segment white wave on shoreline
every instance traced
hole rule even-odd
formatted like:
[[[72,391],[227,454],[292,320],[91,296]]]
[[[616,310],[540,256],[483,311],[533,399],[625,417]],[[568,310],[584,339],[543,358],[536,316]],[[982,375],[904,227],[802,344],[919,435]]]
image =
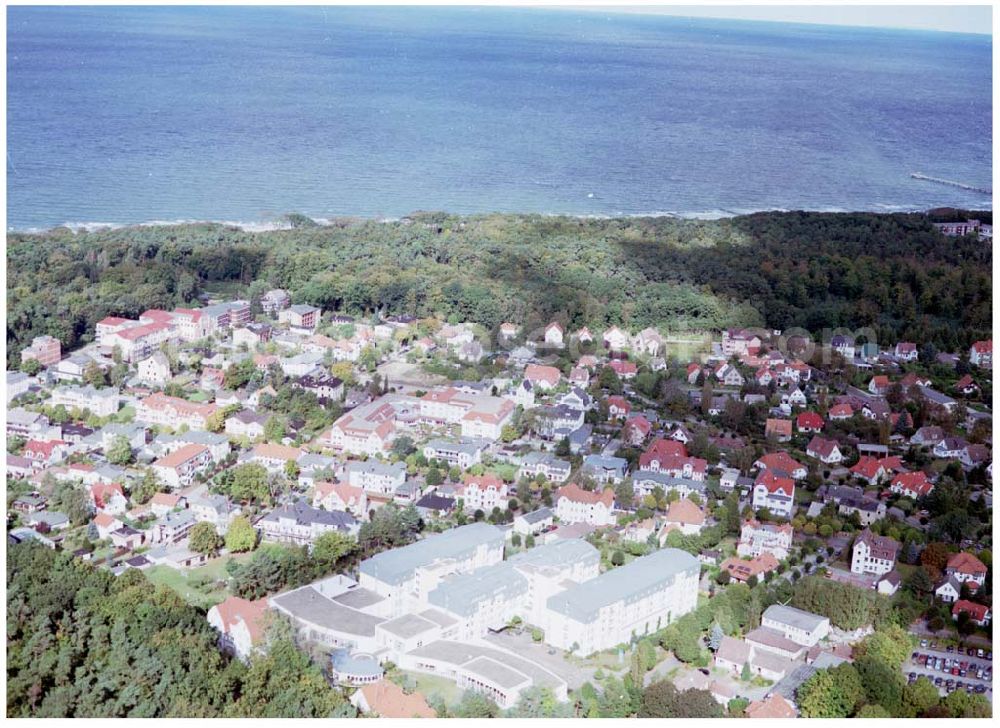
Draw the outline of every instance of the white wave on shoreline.
[[[37,234],[46,233],[56,229],[65,228],[75,233],[128,228],[163,227],[206,224],[232,227],[247,232],[268,232],[294,229],[293,225],[286,219],[253,221],[189,219],[153,220],[135,223],[86,222],[69,222],[49,227],[8,228],[8,233]],[[539,214],[546,217],[563,217],[587,220],[604,220],[620,218],[656,218],[663,217],[687,220],[720,220],[767,212],[791,212],[790,208],[741,208],[731,209],[719,208],[702,210],[682,211],[661,210],[639,213],[586,214],[516,212],[502,211],[462,214],[463,217],[477,215],[500,214]],[[923,212],[930,208],[913,205],[873,203],[869,208],[855,210],[832,206],[803,210],[808,212],[827,213],[869,212],[882,214],[916,212]],[[308,217],[322,227],[333,225],[338,221],[351,219],[384,223],[398,222],[409,217],[370,217],[362,215],[343,215],[332,217]]]

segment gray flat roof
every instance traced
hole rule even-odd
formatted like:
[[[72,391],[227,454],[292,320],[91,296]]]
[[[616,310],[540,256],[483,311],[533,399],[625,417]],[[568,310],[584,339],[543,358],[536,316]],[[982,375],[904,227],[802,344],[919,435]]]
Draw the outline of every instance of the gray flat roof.
[[[383,597],[375,592],[361,587],[355,587],[333,598],[337,602],[345,606],[360,610],[378,603],[383,600]]]
[[[479,657],[462,666],[467,670],[474,672],[485,677],[491,682],[505,688],[513,688],[531,680],[527,675],[509,668],[497,661],[488,657]]]
[[[431,608],[420,613],[420,616],[433,622],[445,629],[453,625],[458,621],[439,610]]]
[[[630,602],[654,591],[681,574],[691,572],[698,575],[700,568],[699,560],[688,553],[678,549],[666,548],[636,559],[629,563],[606,572],[595,578],[550,597],[547,604],[550,609],[582,622],[589,622],[596,618],[600,609],[619,601]]]
[[[298,620],[328,630],[352,635],[367,636],[374,636],[376,626],[386,620],[344,606],[324,596],[311,586],[306,586],[272,598],[272,602]]]
[[[564,681],[554,674],[536,663],[508,652],[481,644],[468,644],[445,640],[438,640],[412,651],[407,654],[439,660],[464,667],[480,658],[485,657],[511,670],[519,672],[531,679],[533,684],[548,687],[557,687],[563,685]],[[489,674],[481,673],[492,679],[492,670]],[[484,669],[493,669],[484,665]]]
[[[437,627],[438,625],[431,621],[421,616],[413,614],[406,614],[380,624],[380,628],[405,639],[412,637]]]
[[[463,616],[470,616],[475,613],[480,603],[500,597],[506,600],[522,594],[528,594],[529,584],[526,578],[515,570],[510,562],[501,562],[494,565],[481,568],[470,573],[453,575],[445,579],[432,591],[428,594],[428,602],[438,607]]]
[[[484,523],[474,523],[433,535],[410,545],[384,552],[363,561],[360,565],[360,572],[390,584],[400,584],[412,575],[416,568],[428,565],[440,560],[465,556],[484,544],[502,546],[504,542],[504,532],[494,526]]]
[[[822,623],[829,620],[825,617],[789,606],[774,604],[767,608],[761,617],[811,632]]]

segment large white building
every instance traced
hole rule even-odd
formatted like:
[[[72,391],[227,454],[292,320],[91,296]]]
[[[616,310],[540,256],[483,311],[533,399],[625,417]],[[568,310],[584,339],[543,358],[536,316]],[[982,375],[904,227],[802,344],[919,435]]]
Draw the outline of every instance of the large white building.
[[[856,538],[852,551],[851,572],[858,574],[866,573],[880,575],[893,571],[899,546],[897,542],[890,538],[876,535],[866,528]]]
[[[830,620],[819,615],[792,607],[779,604],[774,604],[764,611],[761,618],[761,626],[774,630],[782,634],[784,638],[803,646],[812,647],[829,634],[830,630]]]
[[[460,424],[463,437],[483,438],[491,440],[499,439],[503,427],[511,421],[515,407],[513,402],[508,399],[480,394],[473,394],[451,387],[429,392],[420,399],[420,418],[428,424]]]
[[[390,464],[374,460],[368,461],[351,461],[346,464],[344,472],[348,483],[354,487],[361,488],[368,493],[385,496],[392,496],[400,486],[404,484],[406,477],[406,464],[399,462]]]
[[[94,415],[100,417],[106,417],[114,415],[118,411],[120,403],[120,396],[118,391],[113,388],[98,389],[90,385],[82,387],[68,386],[55,387],[52,392],[50,402],[52,406],[64,405],[67,409],[75,408],[88,410]]]
[[[416,604],[425,602],[427,595],[448,575],[470,572],[478,568],[495,564],[503,559],[505,537],[503,531],[487,523],[474,523],[431,536],[404,547],[381,553],[363,561],[359,568],[359,582],[361,586],[388,600],[388,614],[394,617],[406,613]]]
[[[607,649],[661,629],[694,609],[697,603],[700,562],[693,556],[679,549],[667,548],[652,553],[553,595],[547,600],[546,619],[542,625],[546,643],[584,655]]]

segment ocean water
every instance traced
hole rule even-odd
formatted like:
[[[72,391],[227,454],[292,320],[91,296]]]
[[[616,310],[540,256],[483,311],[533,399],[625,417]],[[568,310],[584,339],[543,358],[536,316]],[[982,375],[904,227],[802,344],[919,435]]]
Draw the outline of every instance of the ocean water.
[[[322,218],[343,215],[395,217],[423,208],[456,212],[522,211],[584,215],[651,214],[727,214],[766,209],[883,210],[991,206],[990,196],[910,179],[911,171],[991,187],[991,41],[990,36],[707,20],[556,10],[441,8],[9,7],[8,12],[8,227],[18,229],[84,222],[121,223],[184,219],[262,222],[294,210]]]

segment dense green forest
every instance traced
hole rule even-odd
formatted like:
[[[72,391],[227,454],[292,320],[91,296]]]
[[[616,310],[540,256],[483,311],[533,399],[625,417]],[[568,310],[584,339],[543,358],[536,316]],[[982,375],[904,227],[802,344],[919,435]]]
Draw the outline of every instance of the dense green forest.
[[[268,655],[253,658],[248,667],[223,655],[216,646],[217,635],[200,610],[189,605],[171,589],[150,584],[142,572],[133,569],[118,577],[34,543],[7,547],[7,716],[12,717],[353,717],[355,711],[295,645],[289,625],[278,622],[269,629]]]
[[[345,220],[326,226],[299,224],[288,230],[250,232],[215,224],[131,228],[75,233],[63,228],[39,234],[15,233],[8,236],[8,354],[10,358],[34,336],[49,332],[70,348],[90,339],[94,323],[109,314],[133,316],[150,307],[168,308],[193,301],[206,286],[245,284],[242,295],[252,295],[276,286],[290,289],[294,300],[355,313],[377,311],[471,320],[491,328],[509,319],[531,328],[556,316],[571,326],[620,324],[635,330],[652,324],[666,331],[715,330],[737,325],[796,326],[817,332],[825,328],[870,326],[886,344],[905,338],[951,350],[991,334],[991,247],[972,238],[946,239],[921,214],[823,213],[760,213],[715,222],[659,218],[586,219],[532,215],[457,216],[424,212],[397,222]]]

